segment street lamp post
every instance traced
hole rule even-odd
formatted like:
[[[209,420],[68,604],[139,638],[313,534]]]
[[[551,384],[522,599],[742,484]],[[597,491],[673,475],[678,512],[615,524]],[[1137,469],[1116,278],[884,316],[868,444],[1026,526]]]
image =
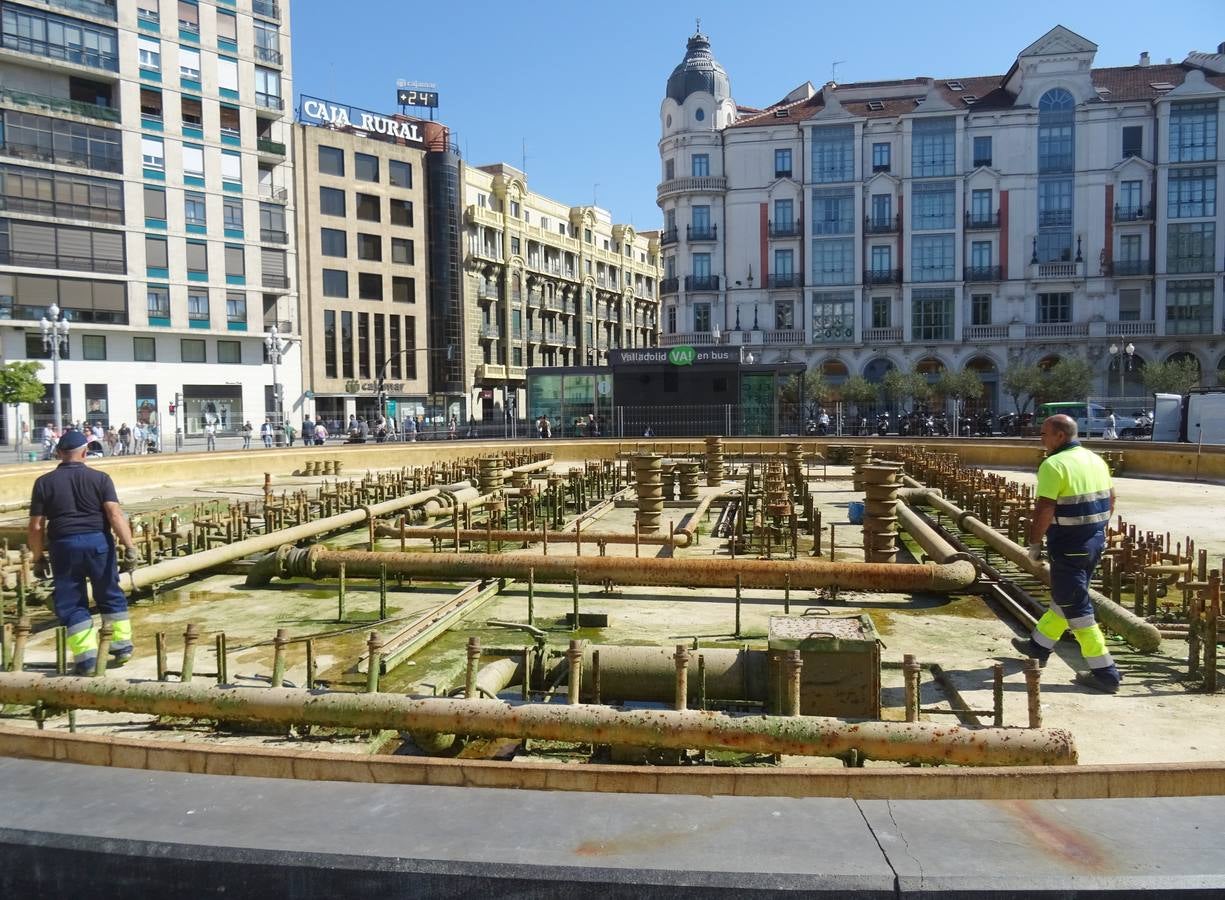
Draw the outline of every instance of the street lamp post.
[[[1108,349],[1113,363],[1118,365],[1120,391],[1120,400],[1125,396],[1125,373],[1133,368],[1134,363],[1135,345],[1129,342],[1124,348],[1112,343]]]
[[[53,303],[47,310],[50,319],[45,316],[40,321],[44,348],[50,351],[53,371],[53,406],[56,431],[63,428],[63,422],[61,404],[61,392],[59,372],[59,363],[61,356],[61,345],[67,351],[70,326],[66,313],[62,314],[59,306]]]
[[[282,339],[277,328],[274,324],[269,329],[265,336],[264,344],[272,367],[274,395],[273,404],[275,423],[284,428],[282,393],[278,375],[278,368],[283,356],[288,350],[291,345],[290,339]]]

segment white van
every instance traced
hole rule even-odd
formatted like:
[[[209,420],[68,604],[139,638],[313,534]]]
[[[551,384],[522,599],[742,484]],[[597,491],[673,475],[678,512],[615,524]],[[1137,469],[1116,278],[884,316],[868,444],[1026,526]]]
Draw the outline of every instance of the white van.
[[[1202,389],[1190,392],[1187,397],[1186,428],[1186,438],[1189,443],[1225,444],[1225,390]]]

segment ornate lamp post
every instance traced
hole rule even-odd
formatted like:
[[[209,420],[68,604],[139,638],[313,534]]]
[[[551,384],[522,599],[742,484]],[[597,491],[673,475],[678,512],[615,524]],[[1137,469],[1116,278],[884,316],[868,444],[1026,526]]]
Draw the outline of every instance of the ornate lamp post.
[[[291,345],[291,341],[280,337],[277,327],[273,324],[265,335],[264,343],[269,361],[272,365],[274,394],[273,403],[275,419],[275,424],[284,425],[282,396],[278,375],[278,368],[283,356],[288,350]]]
[[[59,363],[61,356],[61,346],[67,351],[70,326],[67,314],[62,312],[56,304],[52,304],[47,311],[49,318],[45,315],[40,322],[44,348],[50,350],[53,373],[53,403],[55,426],[57,430],[63,427],[59,370]]]
[[[1119,373],[1120,399],[1125,396],[1125,373],[1131,370],[1134,364],[1135,345],[1129,342],[1124,348],[1112,343],[1108,349],[1112,362],[1112,366],[1117,364]]]

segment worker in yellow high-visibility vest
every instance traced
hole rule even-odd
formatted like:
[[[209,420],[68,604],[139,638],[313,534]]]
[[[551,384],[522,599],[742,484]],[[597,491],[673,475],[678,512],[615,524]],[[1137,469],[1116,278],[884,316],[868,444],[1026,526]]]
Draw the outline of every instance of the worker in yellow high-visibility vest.
[[[27,537],[40,576],[53,575],[53,601],[56,615],[67,630],[68,646],[73,655],[75,675],[94,674],[98,649],[98,637],[89,607],[88,582],[104,623],[112,627],[111,655],[115,664],[126,662],[133,653],[132,632],[126,597],[119,585],[115,536],[125,546],[124,565],[133,568],[138,558],[129,525],[120,507],[112,479],[105,473],[85,465],[87,439],[81,431],[67,430],[55,445],[60,466],[36,479],[32,492]]]
[[[1095,691],[1116,694],[1122,677],[1108,651],[1088,593],[1091,575],[1100,560],[1105,544],[1105,528],[1114,510],[1115,495],[1109,468],[1101,457],[1079,444],[1076,420],[1064,415],[1055,415],[1044,420],[1041,431],[1042,444],[1049,453],[1038,470],[1037,497],[1029,528],[1029,555],[1035,562],[1041,559],[1042,539],[1046,537],[1051,576],[1051,605],[1028,638],[1013,638],[1016,650],[1045,664],[1062,635],[1070,628],[1091,671],[1077,675],[1077,682]]]

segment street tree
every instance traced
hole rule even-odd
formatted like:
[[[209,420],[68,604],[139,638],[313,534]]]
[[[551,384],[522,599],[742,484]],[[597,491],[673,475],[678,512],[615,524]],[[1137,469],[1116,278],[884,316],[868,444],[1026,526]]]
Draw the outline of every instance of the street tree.
[[[1094,380],[1093,372],[1088,362],[1077,357],[1064,357],[1045,371],[1038,395],[1044,402],[1054,402],[1080,400],[1087,398]]]
[[[1141,373],[1142,380],[1147,392],[1151,394],[1160,393],[1185,394],[1200,385],[1201,371],[1198,362],[1190,358],[1184,358],[1147,363]]]
[[[876,404],[878,397],[878,390],[877,386],[868,381],[861,375],[853,375],[839,387],[841,400],[854,404],[858,413],[862,405]]]
[[[1003,371],[1000,382],[1003,390],[1013,401],[1017,414],[1024,413],[1040,392],[1043,380],[1043,370],[1035,364],[1027,364],[1019,362],[1012,362]]]
[[[793,375],[780,383],[779,390],[779,399],[781,403],[791,405],[802,413],[806,419],[815,417],[818,408],[829,401],[830,388],[819,368],[813,367],[800,374]]]
[[[0,403],[9,404],[34,403],[42,400],[46,392],[45,386],[37,376],[42,367],[41,363],[36,361],[12,362],[0,366]]]

